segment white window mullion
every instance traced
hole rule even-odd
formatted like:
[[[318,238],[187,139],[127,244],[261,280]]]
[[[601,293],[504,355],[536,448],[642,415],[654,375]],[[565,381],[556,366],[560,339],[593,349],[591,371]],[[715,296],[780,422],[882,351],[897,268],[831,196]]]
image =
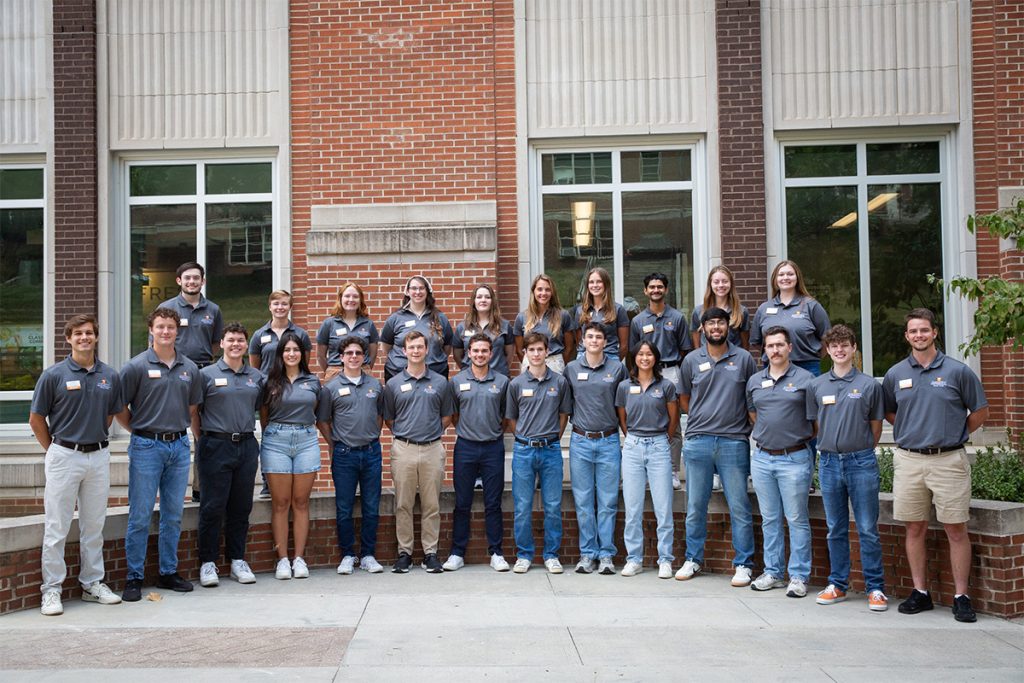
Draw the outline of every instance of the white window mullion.
[[[196,261],[205,268],[209,267],[206,256],[206,223],[205,218],[206,214],[205,207],[206,203],[205,186],[205,162],[200,161],[197,165],[196,170]],[[202,293],[206,296],[206,284],[204,283]]]
[[[871,376],[873,372],[873,329],[871,317],[871,285],[868,200],[867,191],[868,181],[866,163],[866,145],[860,142],[857,146],[857,167],[858,171],[857,182],[858,245],[860,277],[860,304],[861,314],[860,347],[862,358],[863,372]]]

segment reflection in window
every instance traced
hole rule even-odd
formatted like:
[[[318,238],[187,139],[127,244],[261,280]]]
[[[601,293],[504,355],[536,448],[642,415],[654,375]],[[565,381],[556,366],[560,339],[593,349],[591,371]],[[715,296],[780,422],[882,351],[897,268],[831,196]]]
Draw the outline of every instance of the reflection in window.
[[[547,195],[543,199],[544,245],[544,272],[552,277],[561,303],[567,309],[581,300],[586,288],[586,273],[594,267],[604,267],[610,273],[614,272],[614,242],[612,212],[612,198],[611,193],[589,194]],[[587,202],[595,202],[594,217],[592,221],[574,221],[573,204],[580,205]],[[580,235],[574,234],[575,225],[579,225]]]
[[[243,322],[250,334],[268,320],[267,297],[272,289],[271,253],[272,241],[272,206],[270,202],[260,203],[212,204],[206,207],[207,296],[221,307],[226,322]]]

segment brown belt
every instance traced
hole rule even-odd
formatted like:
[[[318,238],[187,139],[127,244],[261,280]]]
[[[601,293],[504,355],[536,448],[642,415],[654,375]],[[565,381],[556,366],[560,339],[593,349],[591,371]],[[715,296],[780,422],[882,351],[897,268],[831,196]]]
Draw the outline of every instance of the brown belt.
[[[806,450],[808,446],[808,442],[804,442],[804,443],[781,449],[770,449],[764,448],[758,445],[758,449],[765,453],[775,456],[784,455]]]
[[[613,429],[606,431],[599,431],[595,432],[591,431],[586,431],[577,427],[574,425],[572,429],[573,433],[579,434],[589,439],[600,439],[609,437],[617,433],[617,429]]]

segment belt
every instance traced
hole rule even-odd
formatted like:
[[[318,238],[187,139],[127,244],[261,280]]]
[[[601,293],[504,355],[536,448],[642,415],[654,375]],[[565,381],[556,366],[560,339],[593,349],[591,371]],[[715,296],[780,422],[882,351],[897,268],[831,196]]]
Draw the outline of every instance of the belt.
[[[140,430],[133,430],[132,434],[140,437],[163,442],[170,442],[178,440],[186,435],[186,431],[184,430],[178,432],[156,433]]]
[[[957,451],[963,448],[963,444],[950,447],[937,447],[921,449],[898,447],[905,451],[919,454],[932,455],[938,455],[947,453]]]
[[[779,449],[770,449],[764,448],[759,445],[757,446],[759,450],[773,456],[785,455],[799,451],[806,450],[808,446],[808,442],[804,442],[790,447]]]
[[[538,439],[526,439],[515,434],[514,441],[532,448],[545,448],[557,442],[560,439],[556,436]]]
[[[680,366],[682,361],[668,361],[666,362],[660,362],[658,365],[659,368],[676,367]]]
[[[572,431],[589,439],[600,439],[609,437],[617,433],[617,429],[613,429],[606,431],[586,431],[575,426],[573,426]]]
[[[231,433],[207,431],[200,432],[203,436],[221,439],[225,440],[229,440],[236,443],[248,438],[254,438],[254,432]]]
[[[200,370],[211,365],[215,362],[211,360],[209,361],[193,361],[197,366]]]
[[[395,436],[394,439],[411,445],[419,446],[423,446],[430,445],[436,443],[441,440],[440,437],[432,440],[424,441],[417,441],[400,437]]]
[[[52,442],[60,446],[76,451],[86,453],[97,451],[108,446],[108,441],[105,440],[98,443],[80,444],[53,437]]]

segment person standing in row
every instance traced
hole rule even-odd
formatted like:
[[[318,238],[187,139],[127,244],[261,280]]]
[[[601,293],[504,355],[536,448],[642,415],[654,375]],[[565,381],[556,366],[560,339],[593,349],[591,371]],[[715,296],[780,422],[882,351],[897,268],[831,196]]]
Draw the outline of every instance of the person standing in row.
[[[492,370],[507,377],[511,376],[511,365],[515,359],[515,348],[511,325],[502,318],[494,290],[488,285],[480,285],[475,289],[464,321],[457,325],[452,342],[453,357],[461,369],[469,369],[472,364],[468,346],[469,339],[478,333],[484,333],[491,339],[493,349],[490,360],[490,366]]]
[[[299,337],[303,351],[308,354],[312,349],[312,344],[308,332],[291,322],[290,315],[293,299],[292,295],[287,290],[275,290],[269,296],[268,302],[271,318],[265,325],[257,329],[251,339],[249,350],[249,362],[252,368],[259,370],[267,370],[272,364],[280,338],[286,332],[291,332]]]
[[[103,534],[109,490],[109,464],[108,433],[113,417],[123,409],[120,377],[114,369],[97,358],[96,349],[99,333],[96,318],[90,315],[73,315],[64,325],[64,336],[72,351],[67,357],[43,372],[36,384],[29,416],[29,424],[37,440],[45,451],[44,530],[41,553],[42,593],[41,614],[48,616],[62,615],[61,591],[67,572],[64,556],[65,541],[70,530],[77,500],[79,514],[80,571],[78,575],[83,601],[117,605],[122,600],[104,583]]]
[[[526,338],[530,333],[540,333],[548,339],[546,365],[555,372],[561,374],[565,366],[575,355],[575,330],[570,313],[561,308],[557,292],[552,279],[544,274],[539,274],[532,281],[529,302],[526,310],[518,314],[513,324],[516,352],[521,362],[525,360]]]
[[[606,341],[604,351],[608,356],[624,360],[628,351],[628,342],[630,322],[626,310],[612,299],[610,274],[603,268],[597,267],[589,271],[586,278],[587,288],[582,303],[575,306],[572,312],[572,318],[575,329],[580,331],[587,323],[594,322],[602,325]],[[581,357],[586,352],[582,338],[582,332],[579,332],[577,342],[577,357]]]
[[[368,318],[368,307],[365,295],[361,287],[353,282],[346,282],[339,288],[336,301],[329,317],[323,320],[316,335],[317,347],[317,360],[324,373],[324,383],[342,371],[343,364],[342,349],[342,340],[349,336],[359,337],[368,345],[362,361],[367,370],[372,370],[376,359],[379,337],[377,326]]]
[[[596,569],[603,574],[613,574],[615,570],[613,559],[616,553],[614,535],[618,504],[621,458],[619,438],[619,422],[615,403],[617,387],[628,375],[619,357],[606,354],[606,326],[598,322],[588,322],[583,327],[582,336],[585,352],[581,357],[569,363],[564,375],[572,390],[573,399],[572,428],[569,450],[570,475],[577,520],[580,554],[575,572],[589,574]]]
[[[237,322],[226,325],[220,344],[224,354],[219,360],[200,371],[203,401],[192,422],[193,434],[198,435],[197,452],[205,494],[201,500],[198,526],[200,573],[200,584],[205,587],[217,586],[219,582],[217,563],[220,555],[221,533],[223,527],[225,555],[230,562],[230,577],[242,584],[255,583],[255,577],[245,559],[246,542],[253,500],[252,485],[259,462],[259,445],[255,437],[255,415],[261,404],[265,379],[259,371],[245,364],[244,359],[248,347],[247,330]]]
[[[702,344],[703,334],[702,316],[704,311],[714,307],[724,310],[728,315],[728,343],[745,350],[749,347],[750,329],[750,318],[748,308],[741,304],[735,288],[732,271],[723,264],[712,268],[708,275],[706,288],[702,302],[696,305],[691,316],[691,332],[693,348],[698,350]]]
[[[427,348],[425,362],[430,371],[447,379],[449,373],[448,358],[451,353],[453,332],[447,317],[437,309],[432,289],[427,279],[422,276],[414,276],[407,281],[401,307],[388,318],[383,327],[380,338],[382,351],[386,357],[385,368],[385,383],[405,369],[408,363],[405,353],[404,338],[415,330],[423,335]]]
[[[488,333],[478,332],[468,339],[467,344],[471,366],[462,370],[451,380],[450,388],[455,404],[455,413],[452,417],[457,436],[454,448],[453,480],[455,496],[451,551],[442,569],[455,572],[464,566],[464,558],[470,535],[470,514],[476,478],[482,481],[485,515],[486,535],[491,567],[500,572],[509,571],[502,549],[503,528],[501,498],[504,488],[504,419],[509,378],[491,368],[492,340]]]
[[[342,371],[324,385],[330,401],[330,419],[318,425],[321,432],[330,435],[332,457],[331,470],[335,491],[337,537],[341,560],[337,569],[337,574],[348,575],[353,573],[357,556],[354,551],[355,539],[353,516],[357,486],[360,492],[361,512],[359,562],[360,568],[370,573],[381,573],[384,569],[375,558],[382,480],[382,454],[380,441],[383,407],[383,387],[377,379],[368,373],[364,360],[370,346],[363,337],[351,334],[342,338],[338,348],[344,364]]]
[[[125,406],[116,417],[119,423],[132,434],[128,447],[129,465],[129,511],[125,542],[127,581],[121,598],[127,602],[140,601],[144,575],[150,523],[158,491],[160,502],[159,531],[159,573],[158,586],[180,592],[191,592],[194,586],[177,572],[181,520],[190,467],[190,445],[187,433],[202,400],[202,384],[196,364],[176,349],[179,315],[175,310],[159,306],[147,318],[152,347],[132,358],[120,371]]]

